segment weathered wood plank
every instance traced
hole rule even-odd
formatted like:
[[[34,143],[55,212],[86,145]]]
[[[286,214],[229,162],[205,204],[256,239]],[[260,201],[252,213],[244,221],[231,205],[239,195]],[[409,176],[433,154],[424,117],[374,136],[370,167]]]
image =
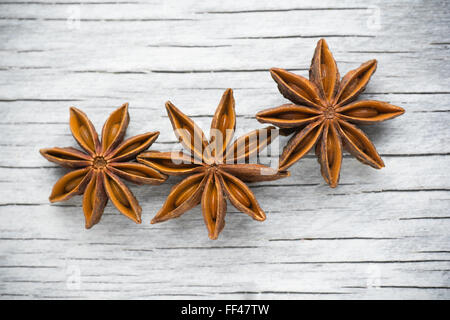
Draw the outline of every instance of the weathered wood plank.
[[[344,299],[379,298],[446,299],[450,298],[450,204],[449,147],[450,83],[449,48],[450,14],[448,1],[320,1],[183,1],[119,1],[97,0],[88,2],[20,1],[9,0],[0,4],[0,253],[0,299],[51,298],[117,298],[180,299],[185,298]],[[224,88],[234,88],[238,111],[237,134],[262,126],[253,117],[258,110],[285,103],[268,72],[269,67],[283,67],[306,76],[317,39],[325,36],[343,74],[374,57],[380,64],[362,98],[387,101],[406,108],[406,115],[382,124],[362,127],[375,143],[387,166],[376,171],[345,155],[339,188],[329,189],[322,180],[316,160],[312,153],[292,168],[290,179],[250,185],[269,219],[258,224],[229,205],[226,227],[218,241],[209,241],[199,207],[178,219],[154,226],[148,223],[178,179],[174,178],[159,187],[131,187],[143,208],[143,224],[137,225],[119,214],[109,203],[101,223],[88,232],[84,227],[80,196],[60,204],[50,205],[47,199],[54,182],[66,171],[44,160],[38,153],[39,147],[76,146],[68,127],[68,107],[74,105],[85,110],[99,130],[108,114],[121,103],[130,101],[129,135],[157,130],[162,132],[152,150],[170,150],[177,147],[163,104],[169,99],[194,118],[206,130]]]

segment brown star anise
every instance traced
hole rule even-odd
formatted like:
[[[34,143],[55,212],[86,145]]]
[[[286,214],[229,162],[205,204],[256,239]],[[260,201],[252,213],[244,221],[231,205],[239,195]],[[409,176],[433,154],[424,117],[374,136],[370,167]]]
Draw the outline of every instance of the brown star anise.
[[[117,209],[123,214],[137,223],[141,223],[141,208],[136,199],[126,185],[122,182],[120,178],[139,184],[160,184],[166,180],[167,176],[153,169],[138,163],[127,161],[135,159],[136,155],[146,149],[157,139],[159,132],[151,132],[132,137],[122,143],[129,121],[128,104],[126,103],[112,113],[103,126],[101,143],[93,125],[85,114],[74,107],[70,108],[70,127],[74,138],[86,152],[82,152],[74,148],[59,148],[41,149],[40,153],[48,160],[64,167],[75,169],[58,180],[54,186],[50,198],[50,203],[66,200],[75,195],[84,194],[83,201],[83,208],[86,224],[86,228],[90,228],[100,221],[103,212],[109,198]]]
[[[275,138],[276,134],[271,131],[272,127],[253,131],[241,137],[231,144],[236,122],[235,103],[232,90],[228,88],[223,95],[212,120],[210,135],[211,139],[207,140],[204,133],[189,117],[184,114],[170,102],[166,102],[166,108],[176,135],[183,146],[189,151],[189,155],[182,152],[163,152],[151,151],[142,153],[138,157],[138,161],[169,175],[189,175],[172,189],[164,205],[153,219],[152,224],[178,217],[201,202],[204,220],[211,239],[217,239],[225,224],[226,204],[225,196],[240,211],[259,221],[265,220],[265,213],[260,207],[252,192],[243,181],[266,181],[273,180],[288,176],[288,172],[281,172],[261,164],[249,164],[245,163],[251,157],[257,154]]]
[[[280,157],[280,170],[285,170],[301,158],[316,144],[315,151],[321,166],[321,172],[326,182],[332,187],[338,186],[342,157],[342,146],[350,153],[363,163],[378,169],[383,168],[384,164],[373,144],[365,134],[351,123],[371,124],[394,118],[404,113],[403,108],[379,101],[367,100],[353,102],[365,88],[371,76],[376,71],[377,60],[371,60],[364,63],[358,68],[347,73],[341,80],[336,63],[324,39],[320,39],[317,45],[309,72],[309,80],[305,78],[282,69],[274,68],[270,70],[271,74],[283,96],[295,104],[286,104],[259,112],[256,117],[260,122],[274,124],[286,133],[295,132],[284,149]]]

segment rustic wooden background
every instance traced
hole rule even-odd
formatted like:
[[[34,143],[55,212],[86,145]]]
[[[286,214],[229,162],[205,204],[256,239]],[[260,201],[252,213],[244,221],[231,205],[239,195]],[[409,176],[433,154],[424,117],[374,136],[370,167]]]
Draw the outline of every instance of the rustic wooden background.
[[[47,298],[248,298],[252,299],[355,298],[450,298],[450,143],[449,55],[450,9],[449,1],[232,1],[123,1],[55,2],[10,0],[0,2],[0,295],[2,299]],[[229,87],[234,88],[240,133],[261,126],[254,118],[256,111],[286,103],[268,74],[269,67],[282,67],[306,76],[317,39],[326,38],[343,74],[368,59],[378,58],[379,67],[362,98],[387,101],[407,109],[404,116],[378,125],[362,128],[373,140],[387,167],[377,171],[345,155],[339,188],[331,189],[323,182],[316,159],[312,153],[292,168],[290,178],[251,186],[269,219],[259,224],[229,205],[226,227],[218,241],[209,241],[199,207],[176,220],[156,225],[149,223],[178,179],[171,179],[163,186],[131,187],[143,207],[143,223],[137,226],[108,205],[100,225],[85,231],[80,197],[52,206],[47,200],[54,182],[66,171],[40,157],[39,148],[58,146],[76,146],[68,128],[69,106],[74,105],[85,111],[99,129],[111,111],[128,100],[131,118],[128,136],[148,131],[162,131],[153,150],[169,150],[177,146],[163,104],[168,98],[207,129],[222,92]]]

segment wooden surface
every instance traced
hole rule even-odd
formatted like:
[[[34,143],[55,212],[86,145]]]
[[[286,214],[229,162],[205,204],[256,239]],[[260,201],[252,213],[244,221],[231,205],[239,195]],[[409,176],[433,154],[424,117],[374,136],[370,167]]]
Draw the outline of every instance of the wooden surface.
[[[450,6],[448,1],[245,1],[133,1],[45,2],[37,1],[0,2],[0,295],[2,299],[73,298],[225,298],[277,299],[450,298],[450,144],[449,54]],[[162,131],[152,150],[169,150],[178,147],[163,105],[168,98],[206,130],[223,91],[230,86],[235,90],[238,132],[242,133],[261,126],[253,117],[257,111],[288,102],[279,93],[267,69],[278,66],[306,76],[317,39],[325,36],[343,74],[373,57],[379,61],[378,69],[361,98],[386,101],[406,108],[406,115],[382,124],[361,127],[374,142],[387,167],[377,171],[345,155],[339,188],[331,189],[324,183],[315,157],[311,154],[291,168],[291,178],[251,186],[268,217],[264,223],[255,222],[229,205],[227,224],[218,241],[209,240],[199,207],[178,219],[155,225],[149,223],[177,180],[172,178],[162,186],[131,187],[143,208],[143,223],[138,226],[118,213],[109,203],[100,225],[85,231],[80,197],[51,206],[47,200],[53,184],[66,171],[47,161],[37,153],[42,147],[77,146],[68,128],[69,106],[74,105],[85,111],[99,130],[110,112],[127,100],[130,104],[129,136],[147,131]]]

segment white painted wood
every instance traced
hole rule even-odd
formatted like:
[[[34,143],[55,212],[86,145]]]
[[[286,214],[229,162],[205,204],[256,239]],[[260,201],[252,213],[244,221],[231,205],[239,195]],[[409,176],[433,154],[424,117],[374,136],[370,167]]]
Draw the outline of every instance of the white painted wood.
[[[0,2],[0,275],[0,297],[4,299],[83,298],[157,298],[346,299],[379,298],[450,299],[450,213],[450,152],[449,3],[445,1],[219,1],[136,1],[38,2],[6,1]],[[372,57],[379,61],[378,69],[362,98],[387,101],[406,108],[406,115],[382,124],[362,127],[375,143],[387,166],[381,170],[373,170],[346,155],[338,189],[326,187],[312,153],[292,167],[290,179],[251,185],[269,219],[259,224],[229,205],[226,227],[217,242],[208,239],[199,207],[178,219],[153,226],[149,223],[174,184],[181,179],[172,178],[160,187],[131,187],[143,208],[143,224],[135,225],[108,205],[100,225],[85,231],[80,197],[51,206],[47,199],[54,182],[66,171],[42,159],[38,152],[41,147],[76,146],[68,128],[69,106],[75,105],[85,111],[99,129],[113,108],[130,101],[129,136],[147,131],[162,131],[153,150],[169,150],[177,146],[163,103],[169,99],[192,117],[206,130],[224,88],[235,89],[238,133],[262,126],[253,117],[258,110],[286,103],[267,71],[270,67],[283,67],[306,76],[315,45],[320,36],[326,38],[343,74]]]

